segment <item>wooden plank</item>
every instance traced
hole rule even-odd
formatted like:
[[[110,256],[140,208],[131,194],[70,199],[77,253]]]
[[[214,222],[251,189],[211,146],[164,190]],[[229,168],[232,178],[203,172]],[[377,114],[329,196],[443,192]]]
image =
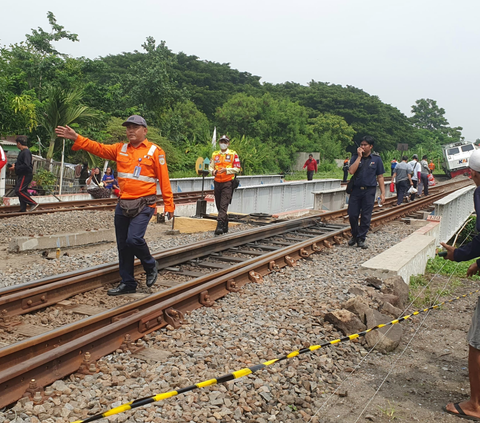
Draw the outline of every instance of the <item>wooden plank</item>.
[[[212,258],[215,260],[230,262],[240,263],[245,261],[249,259],[244,257],[243,257],[223,256],[212,255]]]
[[[29,337],[33,337],[39,335],[41,335],[53,329],[41,326],[38,326],[27,323],[23,323],[17,327],[16,326],[15,331],[20,334]]]
[[[221,269],[225,269],[231,267],[227,264],[214,262],[205,261],[203,261],[195,264],[200,267],[205,268]]]
[[[232,252],[240,254],[245,254],[249,255],[260,256],[265,254],[265,252],[261,251],[246,250],[240,249],[238,250],[231,250]]]
[[[83,315],[92,316],[103,312],[107,310],[106,308],[88,305],[89,304],[83,304],[75,307],[71,309],[72,312]]]

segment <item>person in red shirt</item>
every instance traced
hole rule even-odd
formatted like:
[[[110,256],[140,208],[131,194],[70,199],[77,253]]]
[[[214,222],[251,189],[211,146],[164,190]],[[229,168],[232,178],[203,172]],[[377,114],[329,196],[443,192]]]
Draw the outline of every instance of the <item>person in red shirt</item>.
[[[135,293],[137,285],[134,275],[134,261],[135,255],[141,262],[146,274],[146,286],[151,287],[158,278],[158,264],[151,254],[144,237],[149,222],[154,212],[156,204],[157,179],[160,185],[167,218],[171,218],[175,209],[164,151],[157,145],[149,141],[146,137],[148,129],[144,118],[137,115],[132,115],[122,125],[126,127],[126,135],[129,143],[118,143],[110,145],[102,144],[79,135],[71,128],[67,126],[58,126],[55,130],[58,137],[70,139],[75,141],[72,149],[76,151],[82,149],[102,158],[117,162],[118,179],[120,191],[120,199],[116,206],[114,219],[119,259],[119,271],[121,278],[121,282],[118,287],[109,290],[107,294],[112,296]]]
[[[307,168],[307,180],[310,181],[313,179],[313,174],[318,172],[317,171],[317,161],[313,158],[313,154],[309,154],[309,158],[305,163],[303,167],[303,169]]]

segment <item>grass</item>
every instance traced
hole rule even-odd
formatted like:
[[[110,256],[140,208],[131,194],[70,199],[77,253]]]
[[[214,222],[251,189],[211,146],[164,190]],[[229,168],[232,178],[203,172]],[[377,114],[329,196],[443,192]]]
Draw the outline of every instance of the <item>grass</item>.
[[[392,420],[398,419],[397,418],[395,415],[396,411],[393,405],[387,399],[388,405],[388,406],[382,407],[378,406],[377,408],[391,421]]]
[[[320,171],[313,175],[313,179],[343,179],[343,171],[341,167],[336,169],[327,171]],[[285,180],[307,180],[307,175],[306,170],[302,171],[297,171],[285,174]]]
[[[426,272],[434,274],[446,275],[448,276],[465,277],[468,269],[470,265],[476,261],[476,259],[464,262],[454,262],[449,260],[445,260],[440,257],[436,256],[432,259],[429,259],[427,263]],[[480,280],[480,276],[476,275],[471,277],[474,280]]]
[[[476,260],[458,263],[447,260],[437,256],[429,260],[427,264],[426,273],[433,275],[443,275],[451,278],[446,288],[439,286],[440,282],[433,280],[433,276],[418,275],[410,277],[410,283],[409,300],[415,308],[422,308],[430,306],[441,301],[439,297],[450,297],[454,295],[457,288],[464,286],[462,279],[466,277],[467,268]],[[474,280],[480,280],[480,276],[476,275],[471,278]]]

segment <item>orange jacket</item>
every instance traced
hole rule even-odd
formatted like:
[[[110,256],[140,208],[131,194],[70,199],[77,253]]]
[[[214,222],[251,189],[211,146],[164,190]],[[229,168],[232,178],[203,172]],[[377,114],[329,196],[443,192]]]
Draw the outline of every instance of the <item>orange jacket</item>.
[[[240,172],[240,163],[238,155],[234,150],[227,149],[225,153],[220,150],[214,151],[209,167],[210,172],[213,174],[220,169],[226,168],[226,173],[219,174],[215,174],[215,182],[227,182],[233,180],[236,173]]]
[[[435,164],[432,162],[431,161],[428,165],[429,168],[432,173],[435,169]]]
[[[121,194],[120,199],[135,199],[156,194],[156,183],[158,178],[164,202],[165,212],[174,212],[173,194],[171,189],[166,161],[164,151],[157,145],[150,142],[146,139],[136,148],[129,143],[118,143],[111,145],[102,144],[79,135],[76,140],[72,148],[74,151],[82,149],[102,158],[118,162],[117,163],[118,180]],[[141,166],[140,176],[134,176],[135,166]]]

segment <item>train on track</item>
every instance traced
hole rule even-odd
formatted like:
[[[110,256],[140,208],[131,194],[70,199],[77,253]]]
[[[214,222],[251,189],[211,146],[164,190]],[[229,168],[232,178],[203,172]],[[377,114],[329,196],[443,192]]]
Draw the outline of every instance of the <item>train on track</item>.
[[[465,175],[470,176],[470,173],[468,165],[470,155],[478,148],[473,142],[456,142],[443,146],[443,159],[442,168],[449,179],[459,175]]]

